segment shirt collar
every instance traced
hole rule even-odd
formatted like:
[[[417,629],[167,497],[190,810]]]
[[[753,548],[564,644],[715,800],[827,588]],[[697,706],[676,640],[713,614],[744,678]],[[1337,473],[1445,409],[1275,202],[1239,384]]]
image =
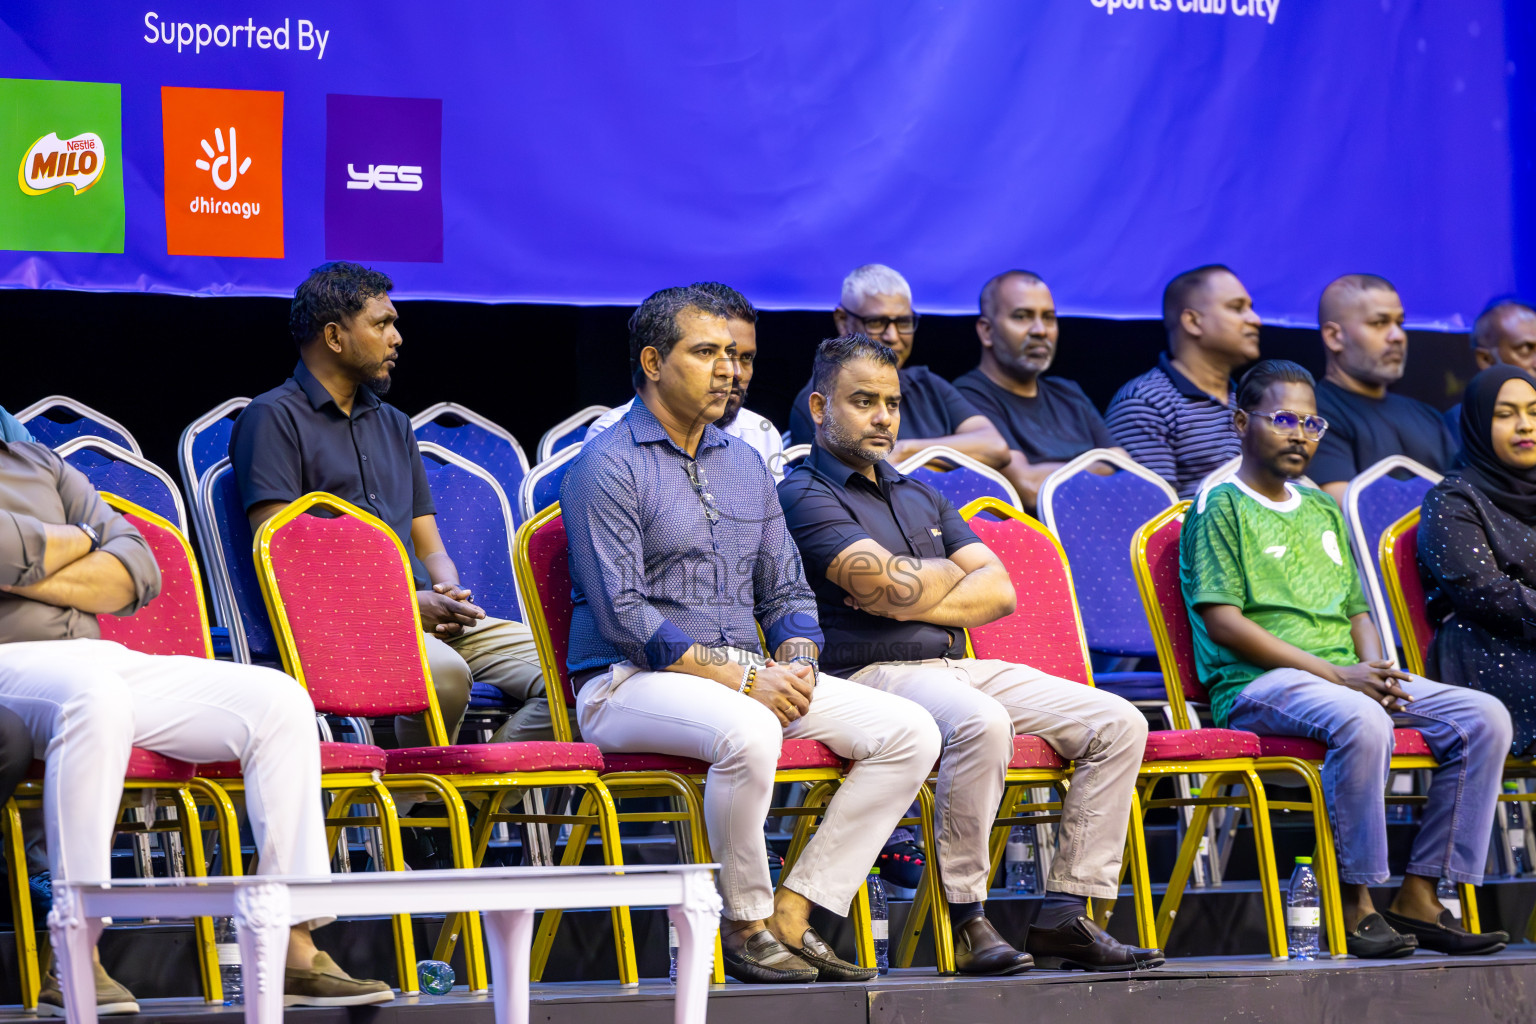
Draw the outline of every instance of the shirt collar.
[[[641,397],[637,395],[626,418],[629,422],[632,436],[637,443],[667,443],[682,453],[682,450],[671,438]],[[705,426],[699,447],[701,451],[706,448],[722,446],[727,443],[725,433],[711,422]]]
[[[818,444],[814,443],[805,461],[807,465],[828,481],[845,489],[856,476],[869,485],[867,478]],[[905,477],[887,461],[883,460],[874,464],[876,483],[883,494],[891,485],[906,481]]]
[[[333,396],[300,359],[293,372],[293,377],[305,394],[314,410],[319,412],[326,404],[336,405]],[[377,394],[367,387],[358,387],[355,392],[353,402],[353,412],[354,418],[362,413],[379,407],[382,403]]]
[[[1159,354],[1158,366],[1168,377],[1170,381],[1178,392],[1187,397],[1216,401],[1214,397],[1196,385],[1172,365],[1171,359],[1166,351]],[[1229,395],[1236,396],[1229,379]]]

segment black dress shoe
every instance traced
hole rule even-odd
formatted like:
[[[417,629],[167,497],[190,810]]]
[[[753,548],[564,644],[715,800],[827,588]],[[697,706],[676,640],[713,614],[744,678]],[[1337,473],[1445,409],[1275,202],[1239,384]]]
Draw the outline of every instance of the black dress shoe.
[[[1382,915],[1395,931],[1415,938],[1419,948],[1451,955],[1487,955],[1501,951],[1508,945],[1509,935],[1502,931],[1471,933],[1465,931],[1449,910],[1443,910],[1438,922],[1426,922],[1383,911]]]
[[[1417,936],[1401,933],[1393,928],[1380,913],[1372,913],[1360,919],[1355,930],[1346,935],[1347,952],[1356,957],[1368,959],[1389,959],[1409,956],[1418,948]]]
[[[787,947],[789,951],[812,967],[815,972],[815,981],[867,981],[877,977],[878,969],[874,967],[864,968],[840,959],[829,945],[811,928],[807,928],[802,938],[801,948]]]
[[[1007,943],[984,916],[978,915],[956,926],[954,940],[956,970],[962,974],[1001,976],[1015,975],[1031,969],[1034,965],[1034,958],[1028,953],[1017,950]]]
[[[736,980],[748,983],[783,984],[815,982],[819,973],[816,969],[787,948],[765,928],[750,935],[739,949],[723,948],[724,972]]]
[[[1080,969],[1090,971],[1126,971],[1150,969],[1163,965],[1165,958],[1162,950],[1129,946],[1116,940],[1086,916],[1079,916],[1068,925],[1054,929],[1044,929],[1031,926],[1026,939],[1026,948],[1040,967],[1047,969]]]

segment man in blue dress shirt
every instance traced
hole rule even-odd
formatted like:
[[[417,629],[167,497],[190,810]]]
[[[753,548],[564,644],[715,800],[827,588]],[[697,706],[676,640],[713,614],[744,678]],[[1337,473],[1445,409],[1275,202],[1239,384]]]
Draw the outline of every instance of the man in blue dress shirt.
[[[639,398],[627,416],[587,444],[563,480],[561,497],[575,596],[569,657],[582,736],[607,752],[656,752],[708,761],[704,810],[725,908],[722,938],[727,973],[743,981],[869,980],[876,971],[842,962],[808,924],[812,903],[844,915],[884,842],[936,762],[940,735],[930,715],[910,701],[817,672],[820,631],[815,603],[777,501],[773,478],[754,448],[716,428],[738,371],[725,308],[717,298],[695,287],[663,289],[645,300],[630,322],[631,367]],[[819,829],[776,893],[771,889],[763,830],[784,738],[819,740],[852,764]],[[758,623],[773,654],[764,656]]]

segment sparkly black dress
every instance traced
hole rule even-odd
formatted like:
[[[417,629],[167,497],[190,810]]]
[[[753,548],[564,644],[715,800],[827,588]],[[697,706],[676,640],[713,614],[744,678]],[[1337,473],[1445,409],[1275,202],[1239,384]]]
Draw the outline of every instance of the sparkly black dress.
[[[1427,676],[1445,683],[1464,685],[1490,693],[1506,705],[1514,724],[1513,754],[1526,753],[1536,741],[1536,528],[1506,513],[1474,486],[1453,473],[1426,494],[1418,536],[1418,554],[1421,576],[1429,596],[1429,618],[1440,625],[1426,662]]]

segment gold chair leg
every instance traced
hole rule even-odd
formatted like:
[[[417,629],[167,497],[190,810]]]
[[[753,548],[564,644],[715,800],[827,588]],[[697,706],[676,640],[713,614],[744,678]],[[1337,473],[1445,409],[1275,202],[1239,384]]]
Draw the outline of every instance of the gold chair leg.
[[[541,980],[563,913],[560,908],[551,908],[543,912],[540,916],[532,947],[530,965],[530,980],[535,981]],[[579,864],[591,827],[585,824],[573,824],[561,860],[561,866],[573,866]],[[582,800],[578,807],[577,816],[586,817],[594,813],[595,802],[591,790],[584,790]]]
[[[383,860],[383,869],[389,871],[405,871],[398,813],[392,794],[381,782],[375,781],[370,790],[377,812],[381,856]],[[409,914],[392,915],[392,926],[397,963],[397,974],[402,994],[416,994],[419,990],[412,920]]]
[[[1458,889],[1460,897],[1462,910],[1462,926],[1467,932],[1476,933],[1481,932],[1480,917],[1477,902],[1477,888],[1470,884],[1464,883],[1458,883]]]
[[[1131,875],[1132,896],[1137,925],[1138,943],[1145,947],[1155,947],[1157,936],[1156,920],[1153,906],[1142,811],[1139,797],[1132,797],[1122,876],[1127,873]]]
[[[218,832],[221,870],[224,875],[238,877],[243,875],[244,869],[239,832],[238,816],[231,796],[222,785],[202,778],[195,778],[188,784],[194,796],[201,795],[213,809]]]
[[[1271,955],[1276,960],[1288,959],[1288,946],[1284,907],[1276,871],[1275,854],[1267,801],[1262,782],[1255,770],[1249,769],[1243,773],[1247,783],[1249,808],[1252,820],[1258,867],[1265,905]]]
[[[1307,762],[1297,760],[1286,765],[1303,779],[1308,789],[1316,838],[1315,861],[1325,933],[1329,944],[1330,958],[1346,958],[1347,934],[1343,923],[1341,890],[1337,861],[1337,852],[1320,776],[1316,768]]]
[[[1210,807],[1201,805],[1194,808],[1177,858],[1163,898],[1158,907],[1156,919],[1156,947],[1166,949],[1166,944],[1179,908],[1205,828],[1210,812]],[[1146,790],[1146,798],[1150,798],[1155,785]]]
[[[183,838],[187,863],[187,874],[192,877],[207,877],[207,868],[203,852],[201,823],[197,813],[196,802],[190,787],[177,787],[172,793],[179,820],[179,829]],[[210,1005],[222,1005],[224,1000],[212,919],[208,917],[195,917],[193,922],[205,1002]]]
[[[597,779],[587,787],[587,792],[594,798],[598,815],[601,821],[600,836],[605,862],[609,867],[623,866],[623,857],[615,804],[607,786]],[[627,986],[638,985],[639,980],[630,908],[626,905],[610,908],[620,983]]]
[[[36,931],[31,904],[23,830],[19,810],[15,800],[11,799],[5,803],[5,853],[9,875],[11,907],[17,945],[17,954],[23,1008],[35,1012],[41,980]]]

